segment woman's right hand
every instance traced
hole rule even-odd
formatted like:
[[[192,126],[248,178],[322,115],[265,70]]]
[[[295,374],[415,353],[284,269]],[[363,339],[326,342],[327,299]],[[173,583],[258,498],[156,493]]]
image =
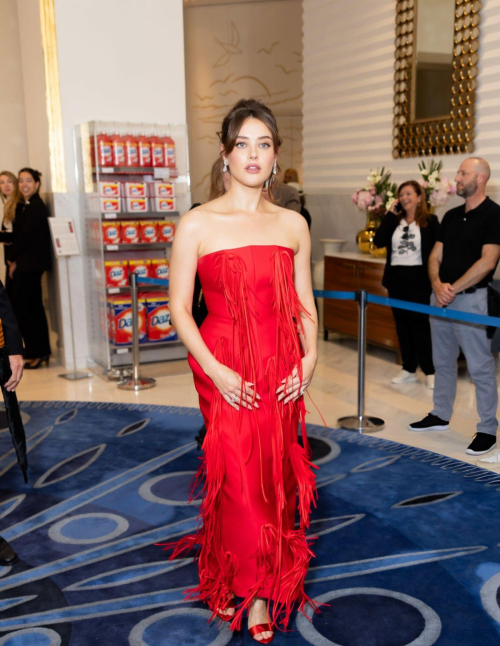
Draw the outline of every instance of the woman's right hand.
[[[239,405],[243,406],[253,411],[253,406],[259,408],[257,401],[251,403],[254,397],[254,384],[247,382],[244,383],[243,392],[242,391],[242,377],[236,372],[224,365],[219,363],[214,373],[210,375],[216,387],[222,395],[226,402],[235,409],[239,411]],[[255,399],[261,399],[259,395],[255,393]]]
[[[397,210],[399,206],[401,209],[399,200],[395,200],[391,207],[391,208],[388,212],[398,216],[401,214],[401,213],[402,212]]]

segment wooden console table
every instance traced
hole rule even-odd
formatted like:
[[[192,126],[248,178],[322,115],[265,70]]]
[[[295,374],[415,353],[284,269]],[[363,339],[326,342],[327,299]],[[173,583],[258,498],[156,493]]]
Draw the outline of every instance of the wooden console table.
[[[365,290],[375,295],[388,296],[387,291],[382,285],[382,280],[385,264],[385,259],[379,259],[360,253],[340,252],[334,255],[325,256],[325,272],[324,289],[336,291],[352,291]],[[367,310],[367,342],[387,347],[399,351],[399,345],[394,321],[391,308],[375,304],[369,304]],[[358,307],[357,302],[326,299],[324,305],[324,319],[325,339],[328,339],[328,331],[333,331],[357,337],[358,331]]]

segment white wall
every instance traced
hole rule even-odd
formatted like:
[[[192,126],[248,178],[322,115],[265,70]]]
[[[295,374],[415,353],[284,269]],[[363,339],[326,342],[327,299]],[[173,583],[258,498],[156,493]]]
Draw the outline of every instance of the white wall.
[[[191,170],[193,201],[207,201],[211,166],[219,154],[217,133],[225,115],[236,101],[242,98],[259,98],[271,108],[276,115],[281,135],[284,141],[280,154],[281,168],[294,167],[301,172],[302,162],[301,122],[302,102],[302,35],[301,2],[297,0],[276,0],[263,2],[232,2],[207,6],[187,6],[185,12],[187,91]]]
[[[0,95],[0,170],[9,170],[15,173],[28,162],[28,146],[26,132],[26,119],[20,43],[16,0],[2,0],[0,27],[0,50],[1,72]]]
[[[92,120],[107,120],[155,123],[186,122],[183,20],[182,0],[144,0],[141,4],[134,0],[55,0],[58,52],[68,193],[76,190],[73,139],[74,126]]]
[[[304,97],[303,101],[304,123],[304,180],[309,208],[313,218],[314,254],[317,259],[320,255],[319,237],[340,237],[348,240],[350,248],[354,250],[354,235],[364,225],[364,216],[350,203],[350,195],[363,184],[370,168],[384,166],[392,168],[395,182],[418,176],[418,158],[396,160],[392,159],[392,128],[395,21],[395,3],[391,0],[356,0],[354,12],[351,0],[304,0]],[[498,117],[500,102],[498,75],[500,71],[500,0],[487,0],[482,10],[480,63],[475,154],[487,158],[492,167],[491,196],[496,198],[500,185],[500,121]],[[451,155],[443,158],[445,175],[452,178],[465,155]]]

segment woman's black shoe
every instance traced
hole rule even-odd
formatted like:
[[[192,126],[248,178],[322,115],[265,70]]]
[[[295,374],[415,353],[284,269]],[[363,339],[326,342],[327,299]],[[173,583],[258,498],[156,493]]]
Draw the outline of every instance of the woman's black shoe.
[[[38,369],[44,363],[46,363],[48,368],[49,362],[49,356],[47,356],[42,358],[34,360],[33,359],[34,363],[30,363],[26,362],[24,366],[24,368],[29,370],[32,369]]]
[[[12,565],[17,562],[18,558],[17,555],[8,543],[0,536],[0,565],[8,565],[6,566]]]

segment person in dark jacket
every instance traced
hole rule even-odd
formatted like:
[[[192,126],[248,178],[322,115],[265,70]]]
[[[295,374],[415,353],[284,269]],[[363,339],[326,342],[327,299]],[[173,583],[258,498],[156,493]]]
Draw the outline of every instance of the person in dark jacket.
[[[21,334],[12,308],[3,285],[0,280],[0,319],[2,323],[12,376],[4,385],[5,389],[11,392],[15,390],[22,377],[24,361],[22,356],[23,350],[23,344]],[[0,565],[11,565],[17,561],[17,555],[7,542],[0,535]]]
[[[398,190],[396,202],[383,219],[374,239],[375,246],[387,249],[387,260],[382,282],[392,298],[430,305],[431,285],[428,274],[428,260],[438,236],[439,224],[437,217],[428,213],[424,189],[414,180],[402,183]],[[403,364],[401,372],[392,379],[392,383],[399,384],[417,381],[416,370],[418,364],[425,374],[427,385],[430,389],[434,389],[434,367],[432,357],[432,342],[428,315],[393,308],[393,311]]]
[[[9,274],[12,279],[12,304],[24,341],[25,349],[26,369],[36,369],[45,362],[49,363],[50,347],[47,320],[42,300],[42,274],[51,267],[51,242],[47,209],[39,194],[42,173],[30,168],[23,168],[19,173],[19,189],[22,197],[17,205],[13,228],[13,241],[9,248]]]

